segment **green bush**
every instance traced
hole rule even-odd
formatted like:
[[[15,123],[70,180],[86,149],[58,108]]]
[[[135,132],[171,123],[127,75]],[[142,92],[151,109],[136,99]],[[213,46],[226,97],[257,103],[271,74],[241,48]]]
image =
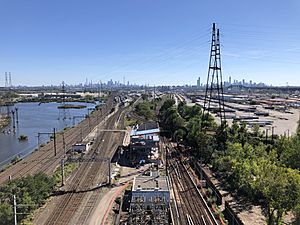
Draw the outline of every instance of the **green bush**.
[[[45,203],[45,201],[53,191],[55,184],[54,179],[49,177],[42,173],[39,173],[31,177],[30,175],[25,177],[10,181],[10,182],[0,188],[0,224],[12,224],[12,217],[13,219],[12,211],[13,195],[17,196],[16,197],[17,205],[21,205],[23,206],[16,209],[23,214],[16,215],[19,222],[25,218],[36,209]]]

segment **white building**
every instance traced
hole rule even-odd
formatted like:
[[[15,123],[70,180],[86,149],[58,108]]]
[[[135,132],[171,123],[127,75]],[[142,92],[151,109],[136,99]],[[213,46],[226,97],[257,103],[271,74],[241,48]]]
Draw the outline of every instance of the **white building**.
[[[169,188],[168,181],[166,176],[155,177],[151,176],[138,176],[140,177],[135,177],[134,180],[132,190],[132,203],[137,201],[142,202],[146,205],[154,204],[154,202],[159,200],[159,201],[163,202],[167,205],[169,204],[170,200],[170,193]]]

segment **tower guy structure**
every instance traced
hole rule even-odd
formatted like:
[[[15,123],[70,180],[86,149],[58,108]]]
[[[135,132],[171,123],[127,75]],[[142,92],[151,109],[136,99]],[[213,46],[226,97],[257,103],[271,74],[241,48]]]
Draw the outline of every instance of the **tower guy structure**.
[[[5,88],[11,88],[12,86],[12,82],[11,73],[9,72],[5,72]]]
[[[61,120],[71,119],[71,115],[68,107],[66,107],[66,90],[65,83],[63,80],[61,87],[61,94],[59,94],[60,98],[60,99],[62,103],[59,108],[59,113],[58,120],[63,119]]]
[[[212,103],[215,107],[214,110],[220,118],[222,125],[226,122],[225,114],[224,99],[223,84],[221,64],[220,40],[220,31],[216,27],[215,23],[213,23],[212,32],[211,47],[209,63],[206,87],[203,108],[203,116],[207,115],[208,113],[212,111]]]

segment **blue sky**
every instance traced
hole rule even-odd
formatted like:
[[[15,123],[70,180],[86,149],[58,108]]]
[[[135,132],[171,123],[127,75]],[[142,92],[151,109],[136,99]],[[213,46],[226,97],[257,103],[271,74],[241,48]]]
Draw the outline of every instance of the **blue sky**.
[[[221,31],[223,77],[226,81],[230,75],[233,79],[246,79],[278,85],[300,85],[300,2],[296,0],[279,1],[269,0],[218,0],[214,1],[204,0],[81,0],[0,0],[0,86],[4,85],[4,71],[12,73],[13,85],[29,85],[60,84],[63,80],[68,84],[84,83],[86,78],[94,82],[105,81],[111,78],[122,81],[123,76],[132,83],[147,84],[195,84],[199,75],[203,82],[207,75],[211,23],[216,22]]]

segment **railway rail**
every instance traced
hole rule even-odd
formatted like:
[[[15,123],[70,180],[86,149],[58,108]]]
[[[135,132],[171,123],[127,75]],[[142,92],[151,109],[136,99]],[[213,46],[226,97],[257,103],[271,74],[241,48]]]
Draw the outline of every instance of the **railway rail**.
[[[193,181],[189,173],[179,152],[175,150],[174,145],[167,143],[168,166],[168,173],[171,180],[179,214],[180,224],[185,225],[217,225],[219,224],[213,215],[209,207]]]
[[[41,148],[11,167],[0,173],[0,185],[8,181],[10,177],[13,179],[27,175],[31,175],[39,172],[43,172],[47,174],[51,174],[59,164],[61,159],[65,153],[62,134],[59,133],[56,137],[57,154],[54,157],[54,152],[53,141],[51,141],[47,144]],[[106,104],[101,107],[101,110],[97,110],[91,114],[89,118],[84,120],[75,127],[71,128],[64,132],[65,146],[68,148],[77,141],[81,135],[85,136],[102,120],[109,114],[111,110],[115,105],[114,98],[116,96],[111,96],[106,103]]]
[[[60,198],[57,206],[44,223],[48,225],[65,224],[84,224],[87,220],[97,201],[99,196],[99,189],[95,188],[95,183],[103,182],[107,176],[108,172],[108,165],[104,162],[95,162],[91,163],[81,163],[68,188],[69,190],[62,196]],[[96,157],[98,156],[112,158],[114,151],[122,142],[123,133],[105,132],[101,132],[94,144],[93,150],[86,157]],[[112,117],[108,119],[104,127],[107,129],[113,129],[121,114],[121,110],[118,110]],[[81,207],[83,210],[79,213]],[[79,215],[76,219],[75,215]],[[83,203],[86,198],[85,204]]]

